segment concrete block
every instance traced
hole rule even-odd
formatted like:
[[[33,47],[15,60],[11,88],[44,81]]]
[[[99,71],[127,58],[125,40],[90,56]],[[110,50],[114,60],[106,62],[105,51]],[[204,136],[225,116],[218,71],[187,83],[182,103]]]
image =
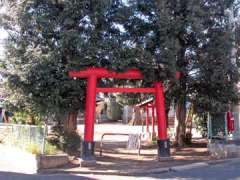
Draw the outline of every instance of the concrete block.
[[[174,160],[173,157],[158,157],[158,161],[161,162],[170,161]]]
[[[88,167],[95,166],[97,162],[95,161],[97,160],[87,160],[79,159],[80,167]]]
[[[239,146],[235,144],[231,144],[215,143],[209,143],[208,146],[208,150],[210,154],[213,158],[220,159],[225,158],[240,157],[240,146]]]
[[[39,158],[39,169],[55,168],[58,167],[65,165],[69,162],[69,159],[67,155],[65,154],[61,154],[59,155],[40,155]]]
[[[231,157],[237,157],[237,150],[238,150],[237,146],[233,144],[228,144],[230,145],[226,145],[227,156],[228,158]]]
[[[171,168],[171,170],[177,171],[190,170],[188,169],[199,168],[208,166],[208,164],[203,162],[202,162],[198,163],[195,163],[186,165],[176,166]]]
[[[240,146],[237,146],[237,157],[240,157]]]
[[[49,168],[53,168],[61,166],[68,163],[69,162],[68,157],[67,155],[49,155],[51,156],[45,155],[35,155],[17,148],[9,146],[1,145],[0,146],[0,171],[14,172],[21,173],[29,174],[33,174],[37,173],[39,169]]]

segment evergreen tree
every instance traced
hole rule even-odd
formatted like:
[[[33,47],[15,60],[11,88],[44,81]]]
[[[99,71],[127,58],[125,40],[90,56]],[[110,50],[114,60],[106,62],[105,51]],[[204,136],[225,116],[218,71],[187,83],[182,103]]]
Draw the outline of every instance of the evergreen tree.
[[[110,1],[102,0],[81,1],[71,0],[66,1],[62,0],[28,0],[16,5],[16,1],[10,1],[11,7],[6,15],[2,18],[1,23],[9,33],[9,38],[7,44],[8,53],[3,64],[6,74],[8,74],[9,102],[19,108],[35,112],[62,114],[59,112],[71,112],[83,107],[85,87],[85,80],[74,81],[67,77],[67,72],[72,69],[81,70],[89,66],[104,67],[119,71],[124,71],[130,68],[137,68],[143,71],[146,78],[137,85],[152,86],[152,82],[163,81],[167,91],[168,99],[174,99],[177,108],[178,128],[176,139],[179,145],[183,145],[183,141],[185,137],[186,101],[191,101],[195,105],[197,113],[201,113],[205,111],[225,111],[227,103],[236,101],[237,95],[235,84],[238,80],[238,70],[236,64],[231,62],[231,52],[234,44],[232,33],[229,29],[229,20],[224,11],[233,5],[233,0],[156,0],[132,0],[126,1],[114,0]],[[113,84],[117,81],[100,81],[100,85]],[[181,77],[178,81],[174,79],[176,71],[181,72]]]
[[[129,36],[118,22],[119,16],[123,17],[127,6],[117,1],[94,0],[90,1],[85,0],[81,1],[70,0],[68,1],[30,0],[18,2],[13,0],[9,4],[7,13],[1,19],[1,25],[9,32],[9,37],[6,43],[7,54],[5,60],[2,62],[3,70],[7,76],[6,90],[10,93],[7,100],[9,106],[25,111],[31,114],[39,113],[47,115],[51,114],[56,115],[56,119],[66,119],[72,116],[76,117],[77,110],[83,107],[85,98],[85,80],[80,80],[74,81],[67,76],[69,70],[82,70],[87,67],[91,66],[98,67],[105,67],[119,71],[125,71],[130,68],[144,67],[143,62],[147,57],[142,48],[133,48],[128,43]],[[98,84],[107,84],[103,81]]]
[[[195,113],[226,111],[226,108],[229,102],[236,102],[238,95],[235,85],[238,80],[238,68],[232,60],[232,50],[234,45],[232,32],[230,28],[229,18],[225,11],[233,6],[233,0],[210,1],[188,0],[173,1],[166,0],[156,1],[143,0],[139,1],[129,1],[128,7],[124,7],[127,12],[128,18],[126,16],[118,22],[123,25],[126,33],[129,37],[128,41],[132,44],[131,49],[140,49],[147,55],[147,59],[143,60],[143,71],[147,77],[144,82],[148,84],[155,81],[164,81],[167,90],[168,100],[174,97],[176,106],[176,113],[178,121],[176,140],[177,144],[181,146],[184,144],[186,125],[185,126],[186,116],[186,100],[194,104]],[[181,73],[181,78],[177,81],[173,79],[177,71]],[[135,66],[140,67],[139,63]]]
[[[106,22],[105,17],[105,1],[90,1],[77,1],[73,0],[67,1],[53,1],[45,0],[41,1],[33,0],[27,0],[18,5],[18,1],[11,1],[7,13],[2,18],[2,24],[9,33],[9,38],[7,41],[7,53],[5,61],[2,62],[4,70],[7,75],[7,86],[9,93],[8,102],[16,108],[31,113],[56,114],[58,119],[64,119],[68,113],[76,113],[77,110],[82,107],[85,97],[85,81],[81,80],[74,81],[68,77],[68,71],[72,69],[82,69],[89,66],[104,66],[107,62],[104,53],[109,51],[105,49],[107,41],[103,41],[104,35],[103,26]]]
[[[181,79],[179,81],[174,92],[177,109],[177,115],[178,123],[176,140],[179,145],[183,145],[185,136],[186,104],[187,100],[192,102],[198,108],[195,108],[199,114],[204,111],[212,112],[221,111],[226,111],[226,105],[230,102],[236,102],[237,98],[237,92],[235,86],[239,76],[237,67],[231,60],[231,51],[233,47],[233,41],[231,31],[229,31],[229,21],[228,17],[225,13],[225,10],[232,6],[233,1],[226,0],[216,1],[211,1],[182,0],[178,1],[159,1],[158,5],[159,9],[168,9],[167,13],[170,20],[168,26],[170,30],[169,34],[173,35],[178,48],[173,52],[176,52],[176,69],[182,73]]]

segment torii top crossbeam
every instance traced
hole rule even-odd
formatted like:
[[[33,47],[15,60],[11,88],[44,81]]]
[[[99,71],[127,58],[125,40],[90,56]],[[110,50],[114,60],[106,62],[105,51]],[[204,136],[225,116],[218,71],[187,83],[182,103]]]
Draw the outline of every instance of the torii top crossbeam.
[[[96,68],[90,67],[92,68],[87,68],[86,70],[80,71],[71,71],[69,72],[69,76],[73,78],[88,78],[93,76],[97,78],[105,78],[124,79],[143,79],[143,74],[137,69],[131,69],[125,72],[121,73],[116,72],[109,70],[105,68]],[[121,87],[115,88],[100,88],[96,87],[96,92],[112,92],[131,93],[135,92],[144,93],[154,93],[156,89],[152,88],[119,88]]]
[[[70,71],[69,74],[70,77],[81,78],[87,78],[92,75],[94,75],[98,78],[106,78],[123,79],[143,79],[143,75],[142,74],[139,70],[135,69],[131,69],[127,71],[122,73],[118,73],[107,69],[105,68],[87,68],[86,70],[80,71]]]

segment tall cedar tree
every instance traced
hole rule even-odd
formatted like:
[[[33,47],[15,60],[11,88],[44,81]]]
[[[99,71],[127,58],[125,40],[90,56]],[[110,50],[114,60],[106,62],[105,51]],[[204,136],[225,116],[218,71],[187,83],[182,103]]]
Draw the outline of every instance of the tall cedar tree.
[[[169,33],[173,36],[177,44],[176,63],[176,69],[180,71],[182,74],[174,93],[175,94],[176,114],[178,121],[176,140],[177,144],[181,146],[184,144],[186,125],[186,101],[190,101],[194,104],[195,108],[198,113],[206,112],[217,112],[226,111],[226,107],[229,102],[236,102],[237,98],[237,91],[235,85],[239,77],[237,66],[232,61],[231,52],[234,44],[231,31],[229,28],[229,18],[225,12],[233,5],[233,1],[229,0],[204,1],[194,0],[183,0],[177,1],[172,0],[168,1],[158,1],[159,12],[166,8],[165,12],[169,18]]]
[[[88,1],[86,0],[79,1],[73,0],[66,1],[44,0],[28,0],[19,2],[14,0],[9,2],[6,13],[1,17],[1,24],[10,35],[6,43],[7,52],[6,57],[2,63],[3,70],[7,76],[6,89],[9,95],[7,99],[8,105],[19,110],[23,110],[31,114],[41,113],[48,116],[53,114],[56,119],[62,121],[72,119],[72,128],[76,128],[76,114],[78,110],[84,106],[86,84],[84,80],[78,80],[74,81],[67,76],[68,71],[73,69],[80,70],[90,66],[101,67],[105,67],[120,71],[125,71],[130,68],[135,68],[140,67],[142,70],[149,63],[144,61],[148,58],[148,54],[144,52],[143,48],[133,47],[129,44],[128,36],[118,23],[119,14],[123,18],[125,14],[125,5],[117,1],[95,0]],[[106,84],[106,80],[98,83],[101,84]]]

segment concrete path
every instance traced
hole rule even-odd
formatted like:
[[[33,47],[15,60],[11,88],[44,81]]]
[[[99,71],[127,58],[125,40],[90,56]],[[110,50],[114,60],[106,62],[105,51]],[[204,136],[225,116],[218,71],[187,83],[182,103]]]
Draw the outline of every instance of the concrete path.
[[[178,179],[185,180],[239,180],[240,178],[240,159],[236,159],[226,163],[221,163],[219,164],[193,168],[184,170],[177,170],[169,173],[159,174],[151,174],[151,177],[157,179],[173,179],[180,180]]]
[[[36,156],[32,154],[22,150],[13,146],[9,146],[3,145],[0,144],[0,171],[16,172],[27,173],[36,173],[37,171]]]
[[[133,175],[127,175],[123,176],[115,175],[103,175],[94,173],[88,174],[78,173],[62,174],[54,174],[44,175],[40,174],[36,175],[31,175],[16,173],[0,172],[0,180],[46,180],[44,179],[51,180],[96,180],[94,179],[101,180],[136,180],[134,179],[141,180],[157,180],[155,179],[172,180],[240,180],[240,159],[229,159],[231,160],[219,161],[214,161],[206,166],[199,165],[199,166],[196,165],[188,166],[188,168],[182,169],[177,169],[165,172],[158,171],[154,172],[150,172],[146,168],[144,173]]]

